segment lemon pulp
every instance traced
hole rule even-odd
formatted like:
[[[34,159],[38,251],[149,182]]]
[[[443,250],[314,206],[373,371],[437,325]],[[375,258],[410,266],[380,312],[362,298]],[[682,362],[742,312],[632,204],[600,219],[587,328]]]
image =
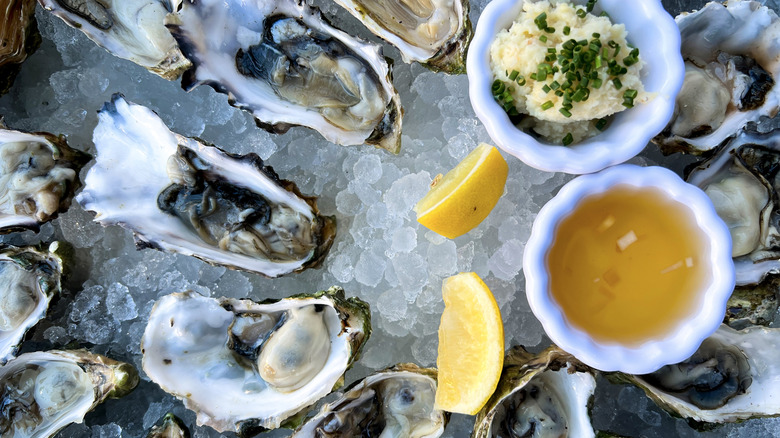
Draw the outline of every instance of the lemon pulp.
[[[444,280],[442,291],[445,305],[439,329],[439,340],[437,364],[438,370],[438,387],[435,399],[436,408],[452,412],[474,415],[482,408],[496,388],[503,367],[504,347],[503,325],[499,308],[490,290],[474,272],[457,274]]]
[[[435,182],[430,191],[417,204],[414,209],[419,223],[437,233],[449,238],[454,238],[466,233],[481,223],[495,206],[503,193],[508,173],[508,165],[497,149],[490,145],[482,143],[468,155],[440,180]]]

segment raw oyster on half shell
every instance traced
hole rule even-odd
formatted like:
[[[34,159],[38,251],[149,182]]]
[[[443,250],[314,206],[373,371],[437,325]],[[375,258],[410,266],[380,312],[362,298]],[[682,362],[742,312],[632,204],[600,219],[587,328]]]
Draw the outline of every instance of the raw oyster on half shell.
[[[675,19],[681,32],[682,42],[681,50],[686,66],[685,80],[676,102],[675,112],[669,125],[654,140],[665,153],[684,152],[700,154],[711,150],[750,122],[757,122],[761,116],[774,117],[780,108],[780,88],[775,84],[780,76],[780,20],[775,12],[755,1],[732,0],[725,4],[711,2],[699,11],[679,15]]]
[[[776,346],[780,340],[780,329],[761,327],[751,327],[739,332],[723,324],[714,334],[705,340],[695,354],[681,363],[665,366],[653,373],[641,376],[617,375],[618,379],[634,384],[643,389],[648,396],[662,408],[674,415],[691,420],[695,423],[718,423],[735,422],[753,418],[780,415],[780,365]]]
[[[717,212],[729,228],[732,239],[732,255],[734,259],[737,285],[757,284],[768,274],[780,272],[780,213],[778,209],[778,189],[780,185],[780,132],[757,134],[742,132],[720,148],[714,156],[692,166],[685,181],[700,188],[710,197]]]
[[[401,438],[435,438],[441,436],[449,417],[447,413],[434,408],[434,401],[437,384],[437,370],[432,368],[421,368],[413,364],[399,364],[385,370],[377,372],[356,383],[349,388],[335,401],[325,404],[315,416],[309,419],[295,431],[291,438],[353,438],[366,437]]]
[[[390,68],[382,55],[380,46],[361,41],[329,25],[315,8],[308,6],[304,0],[183,0],[182,10],[167,17],[166,24],[193,66],[184,76],[182,86],[188,90],[202,84],[208,84],[218,91],[228,94],[231,104],[248,111],[256,118],[259,126],[277,132],[284,132],[293,125],[307,126],[317,131],[330,141],[341,145],[372,144],[397,154],[400,147],[402,113],[399,96],[390,79]]]
[[[71,26],[80,30],[94,42],[116,56],[133,62],[164,78],[171,80],[178,78],[191,64],[182,54],[173,38],[164,26],[164,19],[167,14],[176,10],[182,0],[38,0],[41,5]]]
[[[227,153],[216,147],[171,132],[154,112],[145,107],[127,102],[122,96],[116,95],[99,112],[99,122],[92,137],[98,152],[95,163],[86,176],[84,189],[76,199],[84,208],[97,213],[95,220],[105,224],[118,224],[133,231],[138,245],[193,256],[208,262],[276,277],[319,264],[332,244],[335,234],[334,218],[319,216],[314,199],[301,195],[293,183],[283,180],[254,153],[241,156]]]
[[[182,399],[186,407],[196,412],[198,425],[207,425],[220,432],[235,431],[242,435],[250,435],[266,429],[278,428],[289,418],[315,402],[343,383],[343,375],[356,359],[371,330],[368,305],[357,298],[346,299],[341,288],[333,287],[327,291],[258,303],[247,299],[207,298],[190,291],[163,296],[154,306],[142,340],[143,367],[148,376],[166,391]]]
[[[0,436],[19,438],[40,438],[53,436],[61,429],[71,423],[81,423],[88,412],[107,398],[119,398],[133,390],[139,381],[137,371],[131,365],[83,350],[61,351],[47,351],[22,354],[0,368]]]
[[[565,436],[586,438],[595,436],[589,413],[596,384],[593,371],[569,354],[553,346],[537,355],[530,354],[522,346],[515,346],[507,352],[501,378],[495,392],[477,416],[472,438],[557,437]]]
[[[398,48],[405,63],[418,62],[433,70],[454,74],[465,73],[466,67],[465,62],[466,54],[472,35],[471,23],[468,17],[469,7],[468,0],[334,0],[346,9],[376,35]]]
[[[57,217],[58,213],[66,211],[70,205],[74,193],[81,185],[78,176],[80,170],[91,157],[87,154],[70,148],[63,137],[57,137],[48,133],[27,133],[7,129],[0,119],[0,234],[29,229],[38,230],[40,225]]]
[[[53,296],[61,291],[62,260],[57,253],[61,243],[55,241],[46,249],[31,247],[18,247],[6,244],[0,244],[0,363],[12,357],[27,331],[45,317],[50,302]]]
[[[21,67],[21,63],[38,48],[41,42],[34,15],[36,2],[32,0],[0,0],[0,50],[0,96],[6,93],[12,84]]]

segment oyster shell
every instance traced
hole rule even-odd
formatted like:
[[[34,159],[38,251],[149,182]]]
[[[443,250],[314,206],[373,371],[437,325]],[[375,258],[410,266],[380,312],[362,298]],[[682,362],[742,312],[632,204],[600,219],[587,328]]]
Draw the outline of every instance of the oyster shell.
[[[53,242],[47,250],[30,247],[18,247],[0,243],[0,362],[4,362],[12,356],[28,329],[44,318],[53,295],[61,291],[60,281],[62,273],[62,261],[56,253],[59,247],[59,242]]]
[[[0,234],[29,229],[38,231],[40,224],[55,218],[59,212],[66,211],[75,192],[81,185],[78,174],[82,166],[90,159],[89,155],[69,147],[63,137],[59,137],[46,133],[27,133],[7,129],[0,119]]]
[[[178,78],[191,64],[182,54],[174,40],[164,26],[163,22],[165,15],[177,9],[182,0],[38,0],[41,5],[71,26],[80,30],[94,42],[116,56],[133,62],[164,78],[171,80]]]
[[[421,368],[413,364],[399,364],[385,370],[375,373],[356,383],[349,388],[336,400],[323,406],[315,416],[309,419],[295,431],[291,438],[317,437],[324,438],[378,437],[397,438],[435,438],[441,436],[449,417],[447,413],[434,408],[434,401],[437,384],[437,370],[432,368]]]
[[[20,68],[23,61],[37,49],[41,42],[34,15],[36,0],[1,0],[0,5],[0,48],[0,96],[6,93],[11,86]]]
[[[234,430],[242,434],[251,434],[260,430],[280,427],[284,421],[318,400],[343,383],[343,375],[357,357],[363,344],[370,334],[370,315],[367,304],[355,298],[345,299],[342,288],[333,288],[309,296],[301,295],[280,300],[258,303],[248,300],[206,298],[190,291],[168,295],[158,300],[153,309],[142,340],[143,367],[149,377],[166,391],[182,399],[186,407],[196,412],[198,425],[208,425],[220,432]]]
[[[319,216],[314,199],[302,196],[293,183],[283,180],[255,154],[241,156],[229,154],[216,147],[171,132],[154,112],[145,107],[127,102],[121,95],[117,95],[99,111],[99,122],[93,137],[98,153],[95,165],[90,169],[85,180],[86,186],[76,199],[84,208],[97,213],[96,220],[104,224],[118,224],[133,231],[138,245],[190,255],[211,263],[256,272],[271,277],[299,271],[318,264],[330,248],[335,235],[335,223],[332,218]]]
[[[452,74],[461,74],[466,72],[466,54],[472,35],[471,23],[468,17],[469,7],[468,0],[392,0],[388,1],[368,0],[334,0],[346,9],[376,35],[398,48],[405,63],[418,62],[435,71],[442,71]]]
[[[54,351],[27,353],[19,356],[0,368],[0,403],[3,407],[0,417],[0,434],[4,437],[25,438],[53,436],[57,431],[69,424],[82,422],[86,413],[106,399],[122,397],[131,391],[139,381],[137,372],[131,365],[83,350],[63,351]]]
[[[678,15],[676,19],[682,38],[682,54],[686,64],[685,80],[677,99],[675,112],[668,127],[652,141],[659,144],[664,153],[683,152],[698,154],[711,150],[751,121],[757,122],[761,116],[773,117],[780,108],[780,90],[775,83],[780,76],[780,22],[775,12],[755,1],[732,0],[726,5],[716,2],[709,3],[699,11]]]
[[[401,122],[402,114],[400,99],[390,80],[390,68],[382,56],[379,46],[360,41],[330,26],[316,9],[308,6],[304,0],[197,0],[184,0],[182,9],[166,18],[167,25],[194,67],[185,74],[182,85],[187,91],[201,84],[208,84],[218,91],[228,94],[231,104],[252,113],[261,127],[278,132],[284,132],[293,125],[302,125],[316,130],[331,142],[346,145],[369,143],[396,153],[400,147]]]
[[[720,148],[714,156],[691,167],[686,181],[701,188],[711,199],[718,214],[729,228],[732,238],[732,255],[734,259],[737,285],[757,284],[768,274],[780,272],[780,234],[777,190],[780,186],[780,135],[771,133],[765,135],[742,132]]]
[[[554,345],[538,355],[529,354],[522,346],[515,346],[507,352],[501,378],[495,393],[477,415],[472,438],[504,437],[594,437],[595,433],[590,421],[589,410],[596,384],[592,370]]]
[[[768,326],[774,319],[778,309],[778,294],[780,290],[780,276],[771,276],[757,285],[737,286],[728,301],[724,322],[734,329],[739,330],[754,325],[761,325]]]
[[[162,423],[158,426],[154,426],[149,432],[146,438],[189,438],[190,434],[189,431],[180,419],[171,413],[167,413],[163,419]]]
[[[666,366],[651,374],[640,376],[621,375],[619,379],[636,385],[644,390],[646,394],[662,408],[676,416],[690,419],[694,422],[715,423],[735,422],[759,417],[780,415],[780,399],[776,396],[780,388],[780,363],[777,359],[776,345],[780,336],[780,330],[761,327],[751,327],[739,332],[723,324],[712,336],[706,339],[696,353],[684,362]]]

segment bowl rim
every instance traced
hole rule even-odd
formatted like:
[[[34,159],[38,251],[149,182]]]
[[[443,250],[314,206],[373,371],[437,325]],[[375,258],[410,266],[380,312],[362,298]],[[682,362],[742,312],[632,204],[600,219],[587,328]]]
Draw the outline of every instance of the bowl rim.
[[[526,294],[530,307],[553,342],[589,366],[604,371],[620,371],[632,374],[644,374],[652,372],[665,365],[681,362],[691,356],[698,348],[703,340],[712,334],[721,324],[728,300],[733,291],[735,283],[735,271],[731,253],[731,236],[727,226],[720,218],[709,198],[702,190],[685,182],[672,171],[659,167],[646,167],[624,164],[594,174],[577,177],[568,183],[541,209],[534,222],[523,256],[523,266],[526,282]],[[599,343],[583,331],[571,326],[566,322],[562,311],[549,294],[549,277],[546,266],[546,256],[553,241],[555,232],[562,219],[570,214],[585,196],[606,192],[616,185],[657,188],[691,209],[697,225],[709,239],[710,246],[708,259],[711,266],[709,281],[700,293],[702,297],[698,306],[691,309],[691,315],[675,330],[656,339],[650,339],[637,346],[625,346],[613,343]]]
[[[477,116],[486,128],[490,137],[500,148],[531,166],[544,171],[577,174],[591,173],[628,160],[642,151],[653,137],[665,128],[674,111],[676,97],[682,85],[684,76],[684,65],[680,49],[681,36],[675,21],[665,10],[659,0],[644,0],[636,2],[625,2],[621,0],[600,0],[596,8],[603,6],[605,10],[614,11],[621,7],[630,7],[630,20],[637,20],[644,24],[641,32],[629,29],[629,36],[638,47],[638,41],[653,41],[658,45],[651,55],[643,50],[645,61],[652,60],[654,67],[666,74],[658,79],[659,87],[647,90],[657,94],[651,101],[616,114],[610,126],[598,135],[572,146],[555,145],[541,142],[512,125],[506,113],[495,101],[491,92],[493,77],[490,69],[489,52],[490,45],[498,31],[509,26],[517,16],[525,0],[492,0],[484,9],[479,18],[467,55],[467,71],[470,101]],[[647,82],[647,65],[643,70],[643,82]],[[571,0],[576,4],[584,4],[585,0]]]

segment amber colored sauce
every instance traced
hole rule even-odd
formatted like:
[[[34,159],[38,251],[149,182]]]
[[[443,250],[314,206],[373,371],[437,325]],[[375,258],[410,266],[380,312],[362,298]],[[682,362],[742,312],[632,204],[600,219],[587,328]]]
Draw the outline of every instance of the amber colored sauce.
[[[659,190],[620,185],[603,194],[589,196],[583,199],[573,212],[560,223],[546,261],[550,269],[550,288],[553,299],[560,305],[566,318],[571,325],[584,331],[600,342],[638,345],[648,338],[663,336],[681,323],[686,314],[697,302],[697,293],[710,275],[709,267],[702,262],[709,245],[700,229],[696,228],[694,215],[687,206],[671,200]]]

